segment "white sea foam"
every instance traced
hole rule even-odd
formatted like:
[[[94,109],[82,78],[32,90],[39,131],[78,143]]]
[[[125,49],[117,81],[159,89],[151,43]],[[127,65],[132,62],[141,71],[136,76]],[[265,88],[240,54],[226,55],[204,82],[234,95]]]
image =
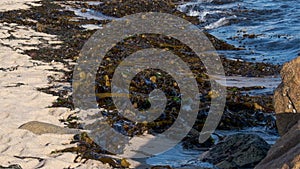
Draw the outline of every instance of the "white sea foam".
[[[108,16],[105,15],[99,12],[97,12],[93,10],[87,9],[87,11],[86,12],[82,12],[81,9],[78,9],[67,6],[66,9],[74,12],[75,14],[76,15],[83,18],[91,20],[91,19],[98,20],[111,20],[116,19],[116,18]]]
[[[206,29],[214,29],[220,27],[229,23],[229,20],[225,17],[224,17],[220,19],[219,20],[204,27]]]

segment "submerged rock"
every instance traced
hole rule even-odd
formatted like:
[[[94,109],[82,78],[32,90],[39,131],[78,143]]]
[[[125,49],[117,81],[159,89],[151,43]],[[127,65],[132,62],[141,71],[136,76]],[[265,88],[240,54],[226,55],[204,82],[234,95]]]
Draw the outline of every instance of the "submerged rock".
[[[201,155],[200,160],[214,164],[217,167],[222,169],[225,168],[227,169],[232,168],[252,168],[262,160],[266,156],[268,151],[270,147],[268,143],[260,137],[256,135],[252,134],[236,134],[227,137],[221,142],[216,145],[210,150]]]
[[[275,92],[274,97],[274,105],[276,114],[287,113],[300,113],[300,57],[297,58],[289,62],[284,65],[282,71],[281,69],[282,82],[278,87]],[[278,120],[277,127],[280,135],[284,135],[289,129],[291,127],[299,120],[300,120],[300,116],[298,115],[285,115],[283,116],[279,116],[280,120]],[[292,122],[293,124],[289,123]]]
[[[62,134],[76,134],[80,133],[80,130],[64,128],[62,127],[47,123],[35,121],[30,121],[20,126],[19,129],[24,129],[32,132],[38,135],[49,133]]]

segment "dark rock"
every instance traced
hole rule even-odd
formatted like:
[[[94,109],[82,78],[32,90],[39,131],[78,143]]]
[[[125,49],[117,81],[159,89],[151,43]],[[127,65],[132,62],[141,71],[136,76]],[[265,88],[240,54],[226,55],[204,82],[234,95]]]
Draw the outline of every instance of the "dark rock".
[[[192,129],[188,134],[182,141],[182,145],[184,149],[206,149],[206,150],[213,145],[214,145],[215,140],[211,137],[206,141],[203,143],[199,143],[199,138],[200,134],[198,130]]]
[[[156,12],[167,13],[175,15],[183,18],[193,23],[194,24],[199,24],[199,19],[196,17],[187,16],[186,14],[176,10],[176,5],[170,0],[138,0],[140,1],[132,0],[104,0],[102,5],[100,6],[98,10],[99,10],[106,15],[117,17],[121,17],[137,13],[146,12]]]
[[[295,125],[283,136],[274,144],[268,153],[267,157],[260,162],[255,168],[256,169],[274,169],[299,169],[300,167],[300,142],[299,144],[300,136],[300,119],[296,125]]]
[[[138,1],[130,0],[123,1],[125,0],[105,0],[103,4],[96,9],[107,15],[117,17],[125,17],[123,16],[144,12],[155,12],[168,13],[182,18],[185,19],[194,24],[197,25],[199,24],[199,19],[196,17],[191,16],[187,16],[186,14],[176,10],[176,6],[173,1],[169,0],[142,0]],[[237,50],[239,49],[234,46],[229,44],[224,41],[219,39],[212,35],[206,32],[204,32],[205,34],[217,50]]]
[[[232,45],[225,42],[226,41],[221,40],[210,34],[206,32],[204,32],[207,37],[213,45],[214,46],[216,50],[239,50],[239,49]]]
[[[117,17],[121,17],[132,14],[136,13],[145,12],[160,12],[173,13],[175,9],[175,5],[169,0],[164,0],[166,1],[160,0],[143,0],[137,1],[129,0],[123,1],[125,0],[105,0],[103,5],[102,5],[100,9],[104,14],[113,16]]]
[[[216,145],[210,150],[202,155],[200,158],[200,160],[211,163],[220,168],[252,168],[262,160],[266,155],[270,147],[263,139],[256,135],[252,134],[236,134],[227,137],[221,142]]]
[[[21,166],[17,164],[12,164],[14,165],[11,165],[7,167],[0,166],[0,169],[22,169],[22,167]]]
[[[297,58],[289,62],[284,65],[282,71],[281,69],[282,82],[278,87],[275,92],[274,97],[274,105],[275,111],[277,114],[284,113],[300,113],[300,57]],[[299,120],[299,116],[295,115],[296,116],[281,116],[279,117],[280,119],[277,124],[278,130],[280,135],[284,135],[287,131],[289,127],[287,127],[288,123],[285,123],[291,121]],[[284,121],[286,122],[282,122],[281,122],[280,121]]]
[[[276,124],[278,128],[279,133],[284,134],[282,133],[287,133],[300,119],[300,113],[278,113],[280,114],[276,114]]]
[[[227,76],[242,75],[242,76],[251,77],[258,77],[271,76],[278,75],[281,67],[278,65],[274,65],[266,63],[260,63],[246,62],[238,60],[237,61],[231,60],[225,58],[221,61],[223,62],[224,70]],[[214,44],[215,48],[218,50],[220,49],[216,48],[217,45]]]
[[[240,110],[232,110],[226,109],[223,114],[220,123],[218,127],[218,129],[225,130],[242,129],[248,127],[254,127],[261,126],[266,127],[270,129],[275,129],[276,125],[275,124],[275,119],[272,114],[263,113],[262,111],[241,108]],[[237,108],[237,104],[236,102],[236,106]]]

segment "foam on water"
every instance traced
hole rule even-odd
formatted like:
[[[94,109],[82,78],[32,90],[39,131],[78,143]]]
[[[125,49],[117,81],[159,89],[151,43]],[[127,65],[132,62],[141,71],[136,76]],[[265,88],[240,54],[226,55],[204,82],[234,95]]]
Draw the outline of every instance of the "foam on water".
[[[214,29],[225,25],[229,23],[229,20],[225,17],[224,17],[220,19],[219,20],[208,25],[203,28],[207,29]]]
[[[108,16],[105,15],[100,12],[94,11],[96,10],[86,9],[86,12],[82,12],[82,11],[83,10],[70,7],[67,7],[67,10],[72,11],[78,16],[83,18],[91,20],[91,19],[98,20],[111,20],[116,19],[116,18]]]
[[[261,87],[261,89],[255,89],[243,92],[243,93],[251,95],[272,95],[274,91],[281,82],[281,78],[279,77],[267,76],[262,78],[258,77],[250,77],[232,76],[226,76],[226,79],[225,79],[221,77],[215,77],[217,82],[224,86],[229,87],[236,87],[240,88],[247,87],[245,88],[257,87]]]
[[[267,62],[277,64],[281,64],[290,60],[298,56],[300,52],[300,24],[299,20],[300,16],[300,3],[296,0],[278,1],[280,0],[206,0],[189,2],[178,6],[179,10],[186,13],[191,16],[198,16],[201,22],[200,27],[207,30],[212,34],[237,46],[245,47],[247,51],[236,51],[224,54],[228,57],[255,62]],[[243,38],[243,34],[250,34],[261,35],[254,38]],[[240,30],[246,30],[243,32]]]
[[[162,153],[156,156],[150,158],[145,161],[150,165],[169,165],[173,167],[181,167],[184,165],[189,164],[189,162],[195,159],[199,158],[199,155],[204,152],[196,150],[187,150],[183,148],[181,144],[179,144],[177,145],[168,151]],[[212,166],[211,164],[203,162],[199,162],[198,161],[197,166],[202,167],[211,168]]]

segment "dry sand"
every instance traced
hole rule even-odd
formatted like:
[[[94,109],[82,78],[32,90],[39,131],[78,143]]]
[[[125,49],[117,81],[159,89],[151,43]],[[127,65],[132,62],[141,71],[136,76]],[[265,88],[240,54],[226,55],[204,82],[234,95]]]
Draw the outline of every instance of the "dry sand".
[[[38,135],[26,130],[17,128],[28,121],[37,121],[49,123],[62,126],[58,119],[67,117],[71,112],[66,108],[46,108],[55,101],[57,97],[37,91],[37,88],[45,87],[56,84],[49,82],[48,75],[57,79],[62,77],[61,73],[49,71],[49,69],[65,69],[63,65],[57,62],[47,63],[31,60],[29,56],[22,54],[25,49],[37,48],[38,45],[43,45],[56,44],[58,45],[52,45],[54,48],[59,47],[60,40],[55,36],[37,32],[29,28],[13,23],[0,23],[0,116],[1,121],[0,126],[0,166],[8,166],[12,164],[19,164],[23,169],[40,168],[66,168],[70,167],[75,168],[109,168],[108,166],[96,161],[89,161],[85,164],[72,162],[77,155],[72,153],[56,154],[51,154],[52,151],[68,147],[73,134],[46,134]],[[34,3],[35,0],[0,0],[0,11],[29,8],[32,5],[39,5]],[[10,39],[11,34],[16,38]],[[70,84],[61,84],[67,86]]]
[[[22,9],[27,9],[31,6],[35,6],[40,4],[35,3],[33,2],[37,2],[40,0],[1,0],[0,3],[0,12],[3,11],[13,10]]]

